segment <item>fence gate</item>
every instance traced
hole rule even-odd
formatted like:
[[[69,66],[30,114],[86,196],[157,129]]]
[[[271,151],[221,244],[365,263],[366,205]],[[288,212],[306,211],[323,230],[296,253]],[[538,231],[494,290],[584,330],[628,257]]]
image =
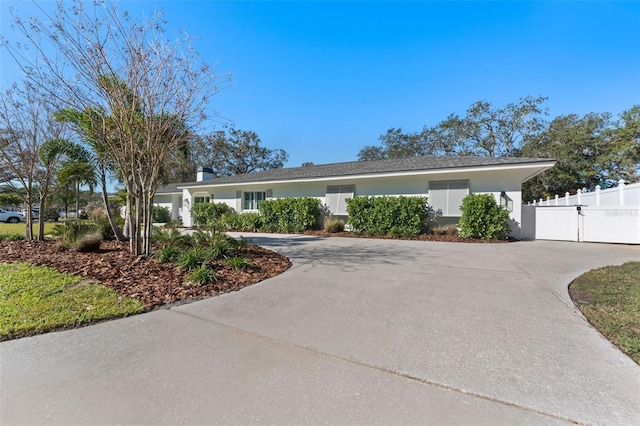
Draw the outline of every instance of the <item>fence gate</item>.
[[[598,187],[594,193],[584,193],[580,191],[574,196],[548,200],[522,206],[522,237],[526,239],[536,239],[636,244],[640,244],[640,183],[600,191]]]

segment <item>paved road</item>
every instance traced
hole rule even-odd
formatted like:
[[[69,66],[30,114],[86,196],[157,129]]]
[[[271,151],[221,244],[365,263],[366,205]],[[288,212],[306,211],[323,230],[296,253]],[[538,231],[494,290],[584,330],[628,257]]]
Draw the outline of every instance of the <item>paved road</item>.
[[[573,306],[566,289],[572,278],[593,267],[640,259],[640,247],[544,241],[481,245],[382,240],[253,235],[254,240],[290,256],[294,268],[279,277],[224,296],[79,329],[0,343],[0,425],[29,424],[560,424],[640,424],[640,368],[593,329]]]

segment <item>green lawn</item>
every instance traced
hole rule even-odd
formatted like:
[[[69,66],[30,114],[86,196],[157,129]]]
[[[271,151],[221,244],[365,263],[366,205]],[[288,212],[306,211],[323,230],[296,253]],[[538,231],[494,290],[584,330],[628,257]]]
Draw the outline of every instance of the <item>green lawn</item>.
[[[39,267],[24,263],[13,263],[11,264],[0,264],[0,340],[4,340],[28,335],[37,334],[57,329],[74,327],[82,324],[134,314],[142,311],[142,302],[119,295],[111,289],[84,281],[80,278],[64,274],[49,268]]]
[[[640,364],[640,262],[629,262],[619,266],[612,266],[596,269],[588,272],[577,278],[570,286],[569,291],[574,302],[592,325],[636,362]]]
[[[0,222],[0,234],[17,234],[26,235],[26,227],[25,223],[11,224],[3,222]],[[55,222],[46,222],[44,227],[45,231],[45,235],[49,234],[55,225]],[[37,222],[33,224],[33,234],[37,236],[38,228],[38,224]]]

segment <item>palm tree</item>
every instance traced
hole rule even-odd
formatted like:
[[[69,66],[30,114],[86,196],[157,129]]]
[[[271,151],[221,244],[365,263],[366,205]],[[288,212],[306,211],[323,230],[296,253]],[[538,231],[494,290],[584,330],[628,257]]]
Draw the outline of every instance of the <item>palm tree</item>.
[[[75,160],[65,161],[58,173],[58,178],[62,185],[73,183],[76,197],[75,203],[76,207],[76,218],[79,217],[80,191],[80,187],[87,184],[93,193],[93,187],[97,184],[96,175],[93,165],[89,161]]]

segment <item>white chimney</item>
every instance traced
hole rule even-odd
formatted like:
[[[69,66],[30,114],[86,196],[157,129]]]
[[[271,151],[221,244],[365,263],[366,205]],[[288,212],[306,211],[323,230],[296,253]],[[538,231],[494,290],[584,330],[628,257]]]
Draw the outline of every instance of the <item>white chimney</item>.
[[[212,179],[215,177],[212,169],[210,168],[202,167],[198,167],[197,170],[197,174],[196,181],[199,182],[210,179]]]

